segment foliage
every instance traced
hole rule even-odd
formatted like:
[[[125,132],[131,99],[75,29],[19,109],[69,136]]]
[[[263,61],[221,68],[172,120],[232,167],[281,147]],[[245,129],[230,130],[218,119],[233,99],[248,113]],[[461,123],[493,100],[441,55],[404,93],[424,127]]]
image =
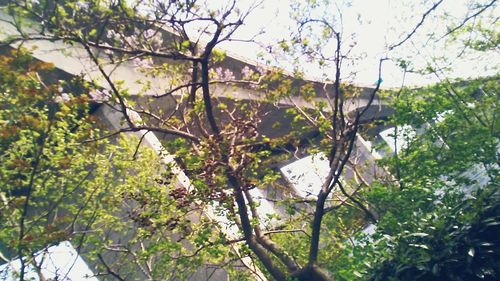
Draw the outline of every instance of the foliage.
[[[88,110],[88,100],[84,95],[80,96],[69,94],[62,91],[80,87],[78,80],[59,83],[44,84],[41,77],[49,71],[52,66],[44,63],[32,61],[29,55],[22,51],[14,51],[13,55],[1,55],[0,60],[0,73],[1,109],[0,113],[1,135],[1,161],[0,175],[2,186],[1,244],[14,250],[14,252],[6,254],[7,258],[33,253],[46,245],[70,238],[76,229],[80,229],[88,223],[91,217],[85,216],[75,218],[71,214],[77,214],[83,203],[95,198],[90,189],[84,188],[98,163],[106,160],[98,151],[98,144],[81,145],[82,141],[95,135],[97,131],[92,125],[91,117],[87,116]],[[92,200],[91,205],[98,204]],[[64,207],[60,205],[65,200]]]
[[[339,280],[365,279],[383,280],[495,280],[499,274],[497,260],[499,240],[493,233],[498,231],[499,200],[498,187],[498,126],[495,117],[498,113],[498,77],[480,79],[453,83],[445,82],[417,90],[407,89],[394,93],[393,107],[396,112],[387,123],[415,128],[416,134],[407,138],[408,143],[405,148],[379,162],[387,166],[397,178],[398,185],[382,182],[373,185],[364,195],[381,216],[376,233],[369,237],[358,235],[353,245],[345,244],[346,251],[332,266]]]
[[[500,272],[498,268],[498,247],[500,242],[498,236],[494,234],[499,232],[500,206],[497,189],[496,187],[480,191],[477,198],[472,197],[464,200],[459,200],[453,205],[449,205],[445,208],[439,207],[433,212],[416,221],[418,228],[412,233],[404,232],[395,239],[394,256],[390,256],[375,268],[371,273],[371,280],[387,280],[391,278],[398,280],[405,280],[409,279],[418,280],[496,280]]]
[[[381,188],[357,175],[364,167],[356,163],[357,135],[363,124],[376,117],[370,115],[382,82],[382,64],[388,57],[380,58],[374,88],[356,88],[345,84],[341,74],[352,61],[351,52],[356,44],[355,36],[344,34],[341,7],[324,1],[307,1],[292,8],[299,27],[291,42],[281,41],[280,47],[299,62],[301,56],[316,62],[323,70],[334,72],[321,82],[306,81],[298,66],[293,77],[278,68],[265,68],[229,58],[216,46],[235,39],[235,34],[259,2],[239,10],[235,0],[221,3],[209,1],[87,1],[18,0],[9,2],[10,25],[19,32],[5,38],[8,44],[41,39],[73,46],[84,53],[97,71],[90,96],[121,117],[113,132],[105,136],[101,147],[93,143],[95,158],[86,156],[90,151],[80,151],[81,166],[71,171],[96,170],[85,182],[90,198],[75,198],[75,202],[86,202],[76,217],[89,217],[88,227],[80,237],[103,276],[120,279],[186,279],[205,263],[226,268],[239,278],[248,277],[234,269],[249,259],[265,271],[265,276],[278,280],[330,280],[333,274],[352,279],[367,272],[360,269],[347,272],[341,262],[349,263],[340,246],[367,219],[378,221],[371,208],[381,212],[380,231],[396,238],[423,225],[428,215],[441,207],[432,203],[439,199],[435,192],[444,188],[443,181],[458,186],[467,181],[462,175],[474,162],[483,165],[491,179],[495,176],[496,131],[495,110],[476,113],[484,104],[495,104],[496,83],[484,83],[485,95],[480,99],[471,97],[468,86],[447,83],[417,91],[402,90],[395,100],[395,124],[431,127],[406,150],[385,162],[400,184],[399,188]],[[314,196],[303,198],[292,197],[291,184],[281,177],[277,168],[282,159],[320,151],[328,158],[329,170]],[[282,211],[278,225],[268,224],[273,219],[258,213],[259,198],[251,192],[266,190]],[[152,134],[161,139],[168,152],[143,150],[140,144]],[[442,1],[431,7],[416,26],[398,43],[388,47],[389,51],[407,42]],[[65,102],[71,103],[76,97],[61,94],[56,108],[73,119],[82,116],[65,109]],[[374,246],[353,262],[364,261],[371,251],[389,263],[392,253]],[[36,174],[45,142],[39,148],[20,157],[34,160],[31,174]],[[133,143],[108,139],[113,135],[137,133],[141,138]],[[103,136],[89,129],[91,133],[83,137],[67,136],[76,141]],[[67,126],[60,134],[78,132],[84,125]],[[124,72],[138,76],[137,81],[118,75]],[[73,143],[51,141],[49,147]],[[22,243],[18,243],[18,254],[25,252]],[[21,241],[25,237],[21,218]],[[445,121],[433,120],[440,113]],[[27,27],[35,27],[34,33],[25,31]],[[61,151],[72,152],[76,150],[61,147]],[[412,208],[397,211],[411,203]],[[464,135],[455,133],[464,127]],[[81,179],[81,173],[70,178]],[[180,178],[185,173],[190,181]],[[408,250],[402,242],[401,251]]]
[[[374,280],[496,280],[499,273],[498,268],[498,237],[494,234],[498,232],[499,204],[497,186],[493,185],[477,192],[477,196],[470,196],[464,200],[461,194],[449,194],[437,202],[430,204],[428,211],[416,208],[408,208],[408,204],[402,206],[398,204],[399,210],[404,210],[406,220],[399,220],[399,214],[390,213],[381,219],[377,233],[368,239],[358,238],[358,244],[348,248],[341,259],[348,262],[352,267],[339,268],[338,273],[339,280],[350,280],[360,278]]]
[[[175,278],[186,279],[197,271],[201,265],[207,262],[221,262],[232,255],[224,245],[224,240],[218,237],[217,231],[207,219],[198,219],[198,224],[189,220],[196,216],[197,209],[188,206],[185,191],[168,187],[171,183],[171,171],[163,166],[152,150],[137,146],[138,139],[130,138],[107,139],[88,141],[103,136],[97,117],[89,114],[90,100],[85,93],[88,84],[78,78],[65,81],[51,81],[54,74],[51,65],[35,61],[24,50],[15,50],[12,54],[0,56],[1,128],[1,159],[0,176],[2,184],[1,191],[0,233],[1,257],[5,262],[20,256],[30,257],[24,262],[39,266],[32,258],[35,252],[64,240],[69,240],[84,253],[87,260],[96,265],[97,275],[109,275],[109,267],[127,278],[140,279],[147,277],[156,279]],[[189,247],[203,247],[206,243],[214,243],[208,250],[200,249],[193,256]],[[154,260],[153,266],[147,266]]]
[[[372,187],[365,195],[381,215],[376,234],[368,238],[359,237],[363,243],[347,247],[347,253],[343,254],[339,263],[335,265],[340,280],[347,280],[361,278],[375,280],[492,280],[498,279],[498,238],[491,234],[498,231],[498,130],[498,76],[464,80],[444,80],[434,85],[417,89],[405,88],[393,92],[391,106],[396,111],[386,124],[397,127],[394,134],[403,135],[407,142],[401,150],[380,161],[380,165],[385,165],[396,178],[397,186],[382,182]],[[478,32],[470,26],[465,33]],[[488,51],[486,47],[480,51]]]
[[[498,172],[494,165],[497,161],[499,123],[496,117],[498,113],[499,89],[498,76],[474,80],[450,82],[445,82],[432,86],[414,90],[406,89],[400,92],[393,104],[395,113],[389,122],[399,127],[410,126],[417,131],[417,136],[409,139],[408,147],[389,160],[394,175],[397,168],[402,183],[427,185],[431,182],[442,181],[446,175],[446,181],[453,182],[458,186],[471,184],[470,179],[464,178],[464,173],[475,165],[485,169],[486,174],[494,174]]]

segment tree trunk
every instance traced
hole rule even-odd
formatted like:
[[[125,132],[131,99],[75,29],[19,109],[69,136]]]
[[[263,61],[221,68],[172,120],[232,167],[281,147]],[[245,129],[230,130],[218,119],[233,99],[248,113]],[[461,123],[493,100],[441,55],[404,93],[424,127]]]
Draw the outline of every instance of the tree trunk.
[[[315,264],[310,264],[305,267],[296,273],[295,272],[292,276],[296,278],[301,281],[333,281],[333,278],[330,277],[326,272],[326,271],[319,267]]]

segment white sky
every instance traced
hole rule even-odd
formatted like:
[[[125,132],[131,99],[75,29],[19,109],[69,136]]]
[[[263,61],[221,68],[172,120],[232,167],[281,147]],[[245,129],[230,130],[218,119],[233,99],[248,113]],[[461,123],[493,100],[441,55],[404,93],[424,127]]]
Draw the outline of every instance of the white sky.
[[[46,280],[77,281],[98,281],[98,280],[85,262],[73,247],[69,241],[64,241],[56,245],[52,246],[45,249],[34,254],[37,263],[39,263],[42,274]],[[19,272],[21,267],[21,263],[19,259],[17,259],[0,266],[0,279],[6,281],[13,281],[18,280],[15,276],[14,272]],[[26,269],[26,280],[30,280],[39,281],[40,279],[33,266],[29,264]]]
[[[431,62],[433,57],[446,56],[452,60],[460,51],[457,46],[446,44],[445,40],[438,41],[434,40],[427,41],[429,33],[434,32],[439,35],[445,34],[449,25],[440,18],[445,12],[458,23],[468,14],[467,0],[446,0],[430,15],[426,18],[426,22],[413,38],[404,45],[391,52],[387,52],[387,46],[395,43],[402,39],[420,21],[422,14],[430,8],[437,0],[420,2],[405,0],[352,0],[350,7],[342,7],[344,25],[344,36],[351,34],[356,34],[357,44],[353,51],[353,55],[364,55],[363,59],[357,61],[344,69],[344,73],[357,72],[356,77],[351,81],[363,85],[373,85],[377,79],[377,68],[379,58],[386,55],[392,58],[402,57],[410,59],[416,66],[421,67]],[[263,5],[256,10],[247,18],[246,23],[236,34],[238,38],[244,39],[264,28],[265,33],[257,38],[264,45],[272,45],[282,39],[288,39],[294,23],[290,16],[290,10],[289,0],[264,0]],[[474,77],[495,74],[500,63],[498,52],[494,52],[482,57],[470,55],[465,59],[455,60],[453,64],[453,71],[446,73],[446,77]],[[266,51],[255,44],[236,42],[223,43],[222,47],[230,52],[253,60],[257,59],[257,53]],[[383,87],[399,87],[402,82],[402,70],[390,61],[384,62],[383,75]],[[405,85],[421,85],[436,81],[436,77],[424,77],[414,74],[408,74],[405,81]],[[316,66],[303,63],[306,76],[312,78],[318,78],[323,75]],[[237,3],[243,7],[247,6],[254,0],[241,0]],[[491,2],[487,0],[478,0],[477,2],[484,3]],[[499,10],[490,10],[491,15]],[[286,68],[292,68],[285,64],[281,63]],[[446,65],[439,63],[440,68]]]
[[[282,173],[295,188],[299,196],[303,198],[315,197],[321,189],[323,183],[330,170],[329,162],[326,156],[322,152],[317,154],[313,154],[295,161],[281,168]]]

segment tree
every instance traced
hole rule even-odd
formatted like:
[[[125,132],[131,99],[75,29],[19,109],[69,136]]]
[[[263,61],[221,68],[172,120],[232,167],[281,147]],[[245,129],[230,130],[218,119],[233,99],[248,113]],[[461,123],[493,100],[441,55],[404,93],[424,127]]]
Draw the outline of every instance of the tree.
[[[175,154],[178,164],[191,179],[191,186],[175,197],[188,200],[187,209],[203,210],[214,206],[238,228],[242,237],[214,239],[213,227],[206,232],[201,231],[193,241],[202,249],[215,249],[219,246],[244,241],[241,252],[255,258],[273,279],[326,280],[332,279],[325,270],[320,241],[332,233],[331,227],[342,223],[333,219],[332,213],[349,202],[363,213],[346,212],[345,219],[361,220],[364,214],[373,220],[377,220],[366,200],[353,196],[366,183],[346,186],[341,179],[350,163],[361,124],[371,120],[365,116],[375,99],[381,84],[381,65],[386,58],[381,58],[375,87],[366,93],[360,93],[342,82],[342,72],[350,46],[344,44],[344,38],[337,23],[312,13],[300,19],[300,30],[294,42],[310,57],[333,67],[334,79],[327,87],[286,75],[278,69],[259,69],[249,66],[240,73],[219,67],[225,58],[215,47],[225,41],[236,39],[232,37],[255,6],[251,6],[243,12],[236,8],[236,0],[220,6],[198,1],[174,2],[137,1],[132,3],[121,1],[99,1],[84,3],[77,1],[15,1],[9,7],[14,18],[13,25],[20,31],[20,35],[7,38],[8,43],[26,40],[58,40],[81,47],[86,53],[103,79],[101,85],[109,90],[109,96],[101,90],[102,101],[122,114],[125,124],[111,135],[128,132],[144,132],[143,136],[151,132],[163,135],[169,152]],[[286,208],[303,216],[291,216],[289,222],[277,229],[265,230],[261,225],[262,218],[257,211],[258,204],[251,191],[263,185],[272,184],[276,188],[287,186],[278,180],[279,174],[268,167],[277,160],[272,154],[302,147],[304,143],[327,156],[330,168],[316,197],[312,199],[288,200]],[[116,65],[124,64],[134,61],[145,76],[152,77],[164,87],[156,92],[156,85],[143,81],[138,94],[143,96],[134,99],[122,82],[112,76]],[[277,122],[277,132],[280,128],[288,133],[271,137],[263,134],[261,128],[271,121],[265,117],[278,111],[272,104],[287,105],[292,127]],[[437,1],[422,17],[421,21],[398,43],[392,45],[391,49],[398,47],[412,37],[427,17],[443,1]],[[24,32],[20,15],[41,23],[41,32],[34,34]],[[141,103],[141,98],[174,105],[155,111]],[[318,26],[324,32],[315,44],[306,41],[304,35]],[[247,101],[240,96],[227,94],[236,86],[248,91],[255,97]],[[148,215],[170,215],[170,209],[159,208],[139,219],[150,222]],[[296,141],[297,136],[303,135],[304,131],[311,132],[319,141]],[[363,98],[365,102],[360,107],[348,108],[349,101]],[[168,251],[173,244],[151,243],[148,251],[155,251],[160,244]],[[334,47],[328,52],[319,48],[324,41],[334,42]],[[288,238],[306,252],[294,253],[292,245],[285,243]],[[330,197],[338,187],[341,200],[332,204]],[[308,227],[301,227],[299,219],[307,219]],[[175,225],[173,229],[189,236],[192,232],[184,232]],[[172,190],[177,184],[176,180],[167,183]],[[156,208],[147,200],[143,208]],[[121,276],[106,265],[112,276]],[[318,8],[318,4],[311,0],[311,8]],[[259,94],[252,90],[264,91],[265,95]],[[299,105],[294,101],[300,101],[307,106]]]
[[[35,61],[25,52],[21,50],[14,51],[10,54],[2,54],[0,71],[2,107],[0,113],[2,130],[1,143],[1,192],[2,196],[1,229],[2,258],[4,263],[16,257],[27,257],[21,260],[20,280],[24,280],[25,269],[31,262],[38,271],[38,266],[34,260],[34,253],[49,244],[71,238],[84,239],[86,230],[91,226],[95,216],[86,208],[98,206],[105,187],[95,187],[96,181],[103,180],[104,174],[96,174],[96,165],[106,160],[105,155],[98,153],[100,143],[81,145],[80,142],[98,133],[98,129],[92,127],[91,118],[87,116],[88,110],[88,100],[85,95],[68,94],[69,90],[77,92],[83,87],[77,79],[65,83],[47,80],[51,68],[50,64]],[[110,168],[102,166],[103,171]]]
[[[424,188],[401,191],[378,187],[371,191],[369,196],[373,204],[380,203],[377,207],[385,209],[378,225],[377,232],[370,237],[358,237],[358,244],[347,246],[345,251],[332,266],[338,280],[350,280],[354,279],[373,280],[495,280],[499,272],[495,260],[497,259],[498,239],[493,233],[498,232],[498,196],[497,187],[493,182],[491,185],[479,190],[464,198],[462,193],[448,192],[437,199],[435,194]]]
[[[35,253],[59,241],[70,240],[80,248],[82,244],[94,240],[109,231],[105,225],[113,222],[113,212],[124,209],[123,198],[132,184],[139,186],[140,181],[120,178],[129,177],[130,169],[137,169],[145,161],[152,161],[152,157],[146,158],[147,152],[143,152],[137,163],[128,160],[133,146],[129,145],[129,149],[124,151],[106,140],[85,142],[101,135],[101,129],[97,128],[96,118],[88,115],[90,100],[84,92],[86,85],[81,79],[53,80],[62,74],[55,74],[52,65],[34,60],[25,50],[19,49],[0,56],[0,72],[2,108],[0,114],[2,130],[1,141],[1,193],[2,203],[0,241],[2,263],[8,262],[17,257],[23,257],[19,277],[22,281],[29,265],[41,275],[41,264],[35,261]],[[120,141],[120,147],[125,148],[128,142]],[[148,170],[144,172],[150,177],[155,175]],[[105,241],[94,244],[98,248]],[[144,194],[149,191],[143,188]]]
[[[404,89],[394,92],[391,106],[396,111],[387,122],[390,126],[397,125],[393,133],[394,140],[379,147],[391,152],[388,157],[378,163],[387,167],[396,178],[396,183],[381,182],[364,191],[364,195],[381,216],[376,233],[369,237],[357,237],[363,242],[349,246],[332,271],[337,272],[337,280],[349,280],[356,277],[373,280],[480,280],[495,280],[500,272],[494,261],[499,242],[497,238],[489,234],[497,231],[498,209],[498,125],[494,117],[498,110],[498,76],[454,81],[446,80],[437,84],[417,89]],[[405,139],[405,146],[395,145]],[[388,146],[404,148],[394,151]]]
[[[495,280],[500,272],[494,261],[499,242],[496,236],[489,236],[498,230],[498,150],[497,125],[492,116],[496,115],[498,99],[494,94],[498,85],[497,76],[466,81],[446,82],[416,90],[399,92],[399,97],[393,101],[396,111],[390,122],[401,127],[410,125],[417,130],[417,134],[411,134],[405,148],[382,162],[395,174],[399,175],[398,184],[377,184],[364,194],[381,215],[376,234],[349,248],[334,266],[340,280],[348,280],[356,276],[374,280],[405,280],[409,278],[416,280]],[[400,130],[395,130],[400,135],[405,134]],[[394,140],[401,141],[401,137]]]
[[[99,144],[80,146],[80,141],[96,133],[98,129],[92,128],[87,115],[88,106],[86,96],[74,96],[64,92],[80,87],[77,80],[66,83],[45,83],[40,75],[46,75],[52,66],[42,62],[34,62],[24,51],[13,51],[12,55],[2,55],[0,72],[2,105],[0,116],[2,129],[1,144],[1,176],[2,187],[1,238],[3,262],[7,262],[14,257],[28,257],[21,260],[20,280],[24,280],[26,264],[31,262],[38,269],[33,259],[34,253],[49,244],[75,236],[85,237],[77,234],[85,232],[92,220],[92,216],[86,212],[79,214],[87,205],[98,205],[100,192],[92,193],[90,188],[85,190],[82,185],[90,181],[90,177],[97,176],[94,172],[96,163],[102,161],[96,153]],[[5,246],[12,251],[3,252]]]
[[[169,168],[164,166],[152,150],[140,146],[139,138],[109,138],[101,120],[89,113],[96,110],[96,105],[90,97],[97,95],[90,85],[79,77],[69,78],[54,69],[53,65],[34,60],[23,48],[9,51],[0,57],[0,74],[2,107],[0,113],[2,130],[1,141],[1,208],[0,255],[3,264],[23,256],[20,270],[14,274],[21,280],[33,276],[31,269],[43,280],[44,262],[37,257],[50,246],[69,239],[80,253],[85,253],[86,260],[94,264],[97,276],[120,278],[124,276],[135,279],[163,279],[170,275],[174,278],[186,278],[194,273],[206,262],[215,262],[223,256],[231,256],[229,249],[215,246],[208,253],[202,249],[196,250],[197,255],[191,259],[188,249],[179,248],[188,235],[190,240],[211,239],[212,226],[206,219],[195,222],[179,219],[196,216],[197,208],[186,208],[186,199],[183,188],[168,190],[164,186],[169,184]],[[128,236],[127,240],[117,244],[116,235]],[[131,258],[136,261],[125,266],[120,265]],[[178,230],[176,239],[172,238],[173,228]],[[155,240],[154,246],[145,246]],[[65,278],[60,271],[58,278]],[[179,266],[183,271],[176,272]]]

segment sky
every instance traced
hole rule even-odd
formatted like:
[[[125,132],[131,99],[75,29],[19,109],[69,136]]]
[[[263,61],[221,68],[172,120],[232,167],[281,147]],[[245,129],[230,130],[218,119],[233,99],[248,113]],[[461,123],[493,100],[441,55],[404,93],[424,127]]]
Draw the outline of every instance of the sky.
[[[41,273],[46,280],[63,280],[68,281],[72,280],[87,281],[99,281],[91,270],[69,241],[64,241],[56,245],[51,246],[34,254],[36,262],[39,264]],[[18,281],[18,274],[21,268],[21,263],[20,258],[0,266],[0,279],[6,281]],[[25,280],[29,280],[40,281],[39,275],[33,265],[29,264],[25,270],[26,274]]]
[[[403,76],[403,70],[397,66],[396,59],[401,58],[411,61],[415,67],[422,68],[430,63],[436,68],[448,65],[440,61],[433,63],[433,58],[447,57],[453,70],[440,74],[442,78],[447,77],[451,78],[460,77],[466,78],[495,74],[500,64],[498,51],[481,55],[464,53],[461,59],[455,59],[461,53],[460,44],[451,44],[446,40],[437,39],[456,23],[460,21],[470,13],[467,0],[446,0],[432,13],[427,16],[423,26],[403,45],[389,52],[387,47],[403,39],[417,24],[421,20],[424,13],[438,1],[378,0],[353,0],[346,5],[342,6],[343,32],[347,45],[351,35],[355,36],[356,45],[351,52],[352,56],[363,57],[349,64],[345,64],[343,80],[366,86],[374,85],[378,79],[378,62],[380,58],[387,57],[392,59],[384,62],[382,72],[383,87],[394,88],[404,84],[410,86],[425,85],[440,80],[436,75],[426,76],[409,73]],[[261,6],[248,16],[245,23],[235,35],[238,39],[246,39],[262,30],[266,32],[256,38],[260,44],[236,42],[227,42],[220,46],[228,52],[252,60],[259,60],[257,54],[264,53],[264,58],[269,58],[265,51],[277,47],[276,42],[282,39],[290,39],[290,31],[294,30],[295,22],[290,18],[291,9],[289,0],[264,0]],[[324,76],[315,63],[305,61],[300,63],[307,78],[320,79]],[[276,62],[271,59],[271,64],[281,66],[290,71],[293,67],[282,60]],[[241,0],[237,2],[243,10],[255,1],[249,0]],[[436,38],[429,40],[429,34],[435,32]],[[333,70],[327,70],[327,76],[332,77]],[[444,21],[442,17],[446,12],[449,21]],[[491,2],[486,0],[477,0],[476,2],[484,3]],[[498,8],[489,12],[498,15]]]

